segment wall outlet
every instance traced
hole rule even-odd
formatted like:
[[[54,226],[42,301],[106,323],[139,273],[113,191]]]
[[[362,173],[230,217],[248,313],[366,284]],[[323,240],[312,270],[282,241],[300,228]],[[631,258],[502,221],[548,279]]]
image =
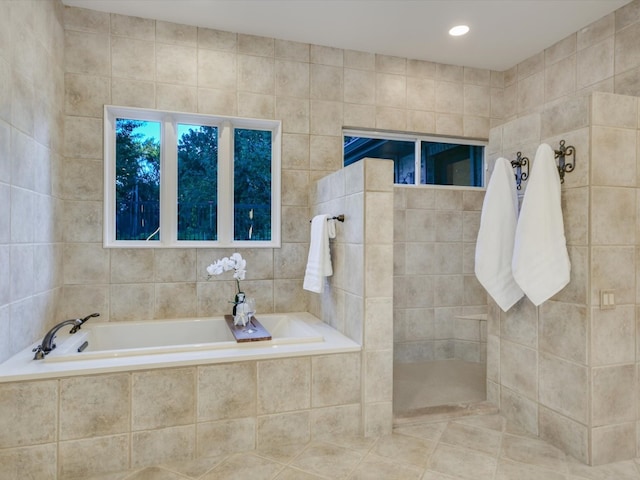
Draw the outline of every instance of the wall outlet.
[[[600,290],[600,309],[615,309],[615,290]]]

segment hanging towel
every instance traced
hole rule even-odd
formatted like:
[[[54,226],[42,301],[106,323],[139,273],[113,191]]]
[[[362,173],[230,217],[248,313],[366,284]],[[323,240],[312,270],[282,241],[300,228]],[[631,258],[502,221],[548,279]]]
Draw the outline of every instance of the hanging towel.
[[[478,280],[500,307],[505,312],[525,295],[512,276],[512,259],[518,212],[518,201],[514,176],[510,162],[504,158],[499,158],[496,162],[493,173],[488,184],[482,208],[480,226],[476,242],[475,263],[475,273]]]
[[[335,222],[332,218],[328,220],[328,215],[317,215],[312,220],[311,224],[310,245],[306,269],[303,286],[304,289],[317,293],[322,293],[324,288],[324,278],[333,275],[329,246],[329,238],[335,238]]]
[[[570,262],[566,246],[561,205],[561,187],[553,150],[548,144],[541,144],[537,150],[526,190],[516,231],[512,266],[514,278],[533,304],[538,306],[565,287],[570,281]]]

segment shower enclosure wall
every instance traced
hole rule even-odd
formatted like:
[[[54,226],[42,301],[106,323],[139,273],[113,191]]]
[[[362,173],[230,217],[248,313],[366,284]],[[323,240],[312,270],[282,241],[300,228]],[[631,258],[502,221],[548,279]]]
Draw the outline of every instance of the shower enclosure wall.
[[[498,405],[502,414],[584,462],[595,465],[637,457],[640,410],[638,404],[640,357],[637,314],[640,297],[638,286],[638,262],[640,170],[638,166],[640,137],[637,97],[594,92],[555,104],[542,112],[523,116],[491,130],[488,152],[490,166],[500,155],[513,160],[518,151],[532,159],[538,144],[545,142],[555,148],[561,140],[575,147],[575,171],[566,175],[562,190],[562,206],[566,239],[572,267],[570,283],[550,300],[536,308],[526,297],[505,314],[491,301],[488,314],[487,377],[488,400]],[[603,291],[614,293],[615,307],[600,304]]]

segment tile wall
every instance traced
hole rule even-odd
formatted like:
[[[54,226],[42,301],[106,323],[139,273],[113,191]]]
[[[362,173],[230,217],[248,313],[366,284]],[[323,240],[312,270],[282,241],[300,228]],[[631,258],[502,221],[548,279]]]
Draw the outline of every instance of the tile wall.
[[[576,170],[566,175],[562,191],[564,223],[572,269],[571,284],[537,309],[525,298],[505,314],[492,302],[488,322],[488,398],[499,405],[502,413],[586,463],[599,464],[636,457],[640,415],[638,371],[639,367],[637,315],[638,198],[638,163],[640,143],[638,97],[595,92],[586,96],[572,98],[549,108],[542,113],[523,116],[492,131],[490,145],[491,156],[504,155],[512,159],[515,147],[532,160],[539,142],[545,142],[557,148],[561,139],[576,147]],[[601,290],[614,290],[616,301],[615,309],[600,308]]]
[[[475,244],[485,190],[454,187],[408,187],[396,186],[394,190],[395,209],[394,234],[394,362],[408,363],[455,358],[473,362],[484,362],[486,358],[486,323],[472,316],[486,313],[487,294],[474,276]]]
[[[593,91],[635,96],[640,96],[640,52],[638,40],[640,36],[640,0],[634,0],[623,7],[583,28],[509,69],[504,72],[504,83],[502,113],[505,121],[512,120],[521,116],[543,111],[576,95],[586,94]]]
[[[63,282],[62,272],[63,250],[61,225],[63,188],[59,176],[63,165],[64,52],[63,9],[57,1],[36,2],[6,1],[0,5],[0,137],[0,271],[0,362],[26,346],[52,325]]]
[[[64,215],[64,290],[58,317],[99,310],[105,319],[120,321],[194,315],[200,316],[224,313],[226,302],[232,295],[233,281],[222,277],[206,281],[205,265],[232,251],[171,249],[166,251],[102,249],[102,105],[109,104],[283,120],[282,199],[282,249],[247,250],[248,270],[243,289],[257,297],[261,311],[307,311],[314,300],[301,289],[308,248],[310,208],[309,192],[316,180],[342,168],[342,126],[418,131],[450,135],[486,138],[492,123],[500,122],[502,82],[501,73],[238,34],[73,8],[65,8],[65,131],[79,133],[65,136],[66,192]],[[81,171],[84,185],[74,190]]]
[[[392,424],[393,370],[393,240],[394,209],[393,204],[393,162],[376,159],[364,159],[327,176],[317,182],[313,210],[314,214],[345,215],[344,223],[336,222],[336,237],[330,244],[334,273],[327,278],[326,287],[322,295],[314,294],[310,304],[310,311],[355,341],[362,345],[362,432],[368,436],[390,433]]]
[[[174,460],[187,460],[292,443],[304,444],[313,439],[331,439],[333,435],[360,435],[360,385],[361,357],[359,353],[268,360],[193,367],[98,375],[39,381],[0,384],[0,411],[13,413],[0,416],[0,466],[4,478],[76,479],[105,473],[155,465]]]

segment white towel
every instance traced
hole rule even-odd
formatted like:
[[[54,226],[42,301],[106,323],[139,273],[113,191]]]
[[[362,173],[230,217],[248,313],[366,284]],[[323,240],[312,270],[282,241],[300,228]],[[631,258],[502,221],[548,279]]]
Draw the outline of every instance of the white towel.
[[[335,238],[335,222],[332,218],[328,220],[328,215],[317,215],[312,220],[311,224],[310,245],[306,269],[303,286],[304,289],[317,293],[323,293],[325,277],[331,276],[333,273],[330,255],[329,244],[329,238]]]
[[[566,245],[561,204],[561,187],[553,150],[548,144],[541,144],[537,150],[523,201],[515,237],[514,253],[512,265],[514,278],[533,304],[538,306],[558,292],[569,283],[571,267]]]
[[[518,201],[514,176],[510,162],[504,158],[500,158],[496,161],[493,173],[488,184],[482,208],[480,226],[476,242],[475,265],[475,274],[479,281],[504,312],[506,311],[525,295],[512,276],[512,258],[518,213]]]

